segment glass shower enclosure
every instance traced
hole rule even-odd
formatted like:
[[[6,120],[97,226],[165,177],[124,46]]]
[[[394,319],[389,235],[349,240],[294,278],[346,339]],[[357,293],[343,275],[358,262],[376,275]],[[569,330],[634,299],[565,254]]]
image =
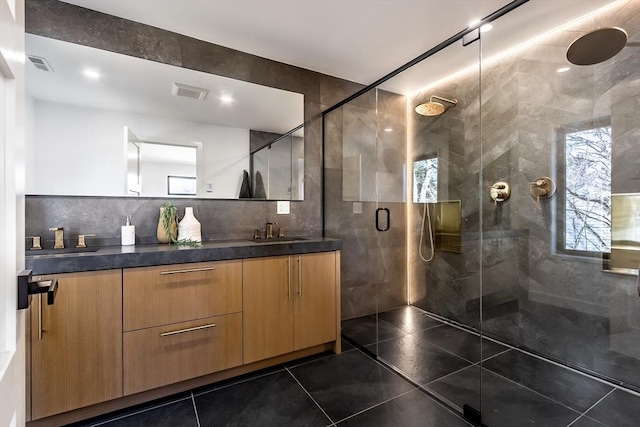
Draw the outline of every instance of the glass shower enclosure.
[[[434,51],[374,87],[369,88],[324,113],[324,236],[342,239],[342,294],[343,336],[355,346],[394,369],[435,398],[470,420],[488,425],[626,425],[610,419],[613,413],[622,420],[637,420],[640,410],[640,291],[636,282],[640,261],[640,29],[640,0],[615,2],[582,18],[505,51],[503,42],[532,15],[527,1],[492,22],[493,31],[471,35]],[[574,40],[601,28],[622,28],[628,39],[616,55],[592,64],[576,65],[567,60],[567,51]],[[423,87],[411,93],[403,93],[404,82],[416,76],[425,76]],[[447,75],[437,74],[452,52],[459,62]]]

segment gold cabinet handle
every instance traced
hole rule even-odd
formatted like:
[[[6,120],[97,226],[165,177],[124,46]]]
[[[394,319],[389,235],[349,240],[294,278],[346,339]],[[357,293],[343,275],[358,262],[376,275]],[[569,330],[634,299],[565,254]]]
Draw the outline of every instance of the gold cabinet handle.
[[[40,294],[38,300],[38,312],[39,310],[38,317],[38,339],[42,341],[43,331],[43,326],[42,315],[43,317],[42,308],[42,294]]]
[[[215,322],[210,324],[188,328],[183,329],[179,330],[162,333],[159,335],[162,337],[170,336],[178,334],[206,329],[211,328],[216,326]]]
[[[291,274],[290,257],[288,257],[287,260],[287,272],[288,286],[287,293],[288,299],[291,299]]]
[[[176,270],[162,271],[161,270],[160,275],[169,275],[174,274],[189,273],[196,272],[211,271],[217,269],[214,267],[204,267],[202,268],[196,268],[190,269]]]
[[[298,295],[300,299],[302,296],[302,278],[300,256],[297,257],[298,271]]]

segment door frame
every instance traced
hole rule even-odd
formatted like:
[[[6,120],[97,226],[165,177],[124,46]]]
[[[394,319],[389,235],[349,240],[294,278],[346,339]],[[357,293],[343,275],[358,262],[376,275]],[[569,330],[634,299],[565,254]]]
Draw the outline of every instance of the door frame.
[[[24,152],[25,144],[24,101],[25,103],[24,76],[25,59],[24,50],[24,0],[0,0],[0,95],[0,228],[2,232],[0,236],[0,397],[0,426],[23,426],[26,421],[26,388],[25,311],[17,311],[17,275],[24,267],[25,191]]]

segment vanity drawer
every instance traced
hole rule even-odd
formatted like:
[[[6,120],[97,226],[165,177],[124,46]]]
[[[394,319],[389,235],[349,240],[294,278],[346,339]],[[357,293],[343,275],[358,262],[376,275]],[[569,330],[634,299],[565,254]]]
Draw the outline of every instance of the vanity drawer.
[[[182,264],[152,267],[129,268],[123,270],[123,299],[124,331],[129,331],[205,318],[229,313],[240,312],[242,308],[242,260],[231,261]]]
[[[242,313],[235,313],[198,320],[124,333],[124,394],[127,395],[223,370],[242,365]]]

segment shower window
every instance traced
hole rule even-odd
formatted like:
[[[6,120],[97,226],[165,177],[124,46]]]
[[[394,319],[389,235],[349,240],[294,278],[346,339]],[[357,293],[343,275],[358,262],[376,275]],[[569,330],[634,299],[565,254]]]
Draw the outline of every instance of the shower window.
[[[565,179],[563,252],[578,255],[596,255],[610,252],[611,242],[611,125],[605,125],[568,131],[562,132],[564,145],[564,173]]]
[[[438,161],[437,157],[417,160],[413,163],[413,203],[436,203],[438,199],[438,190],[437,186],[438,180]]]

